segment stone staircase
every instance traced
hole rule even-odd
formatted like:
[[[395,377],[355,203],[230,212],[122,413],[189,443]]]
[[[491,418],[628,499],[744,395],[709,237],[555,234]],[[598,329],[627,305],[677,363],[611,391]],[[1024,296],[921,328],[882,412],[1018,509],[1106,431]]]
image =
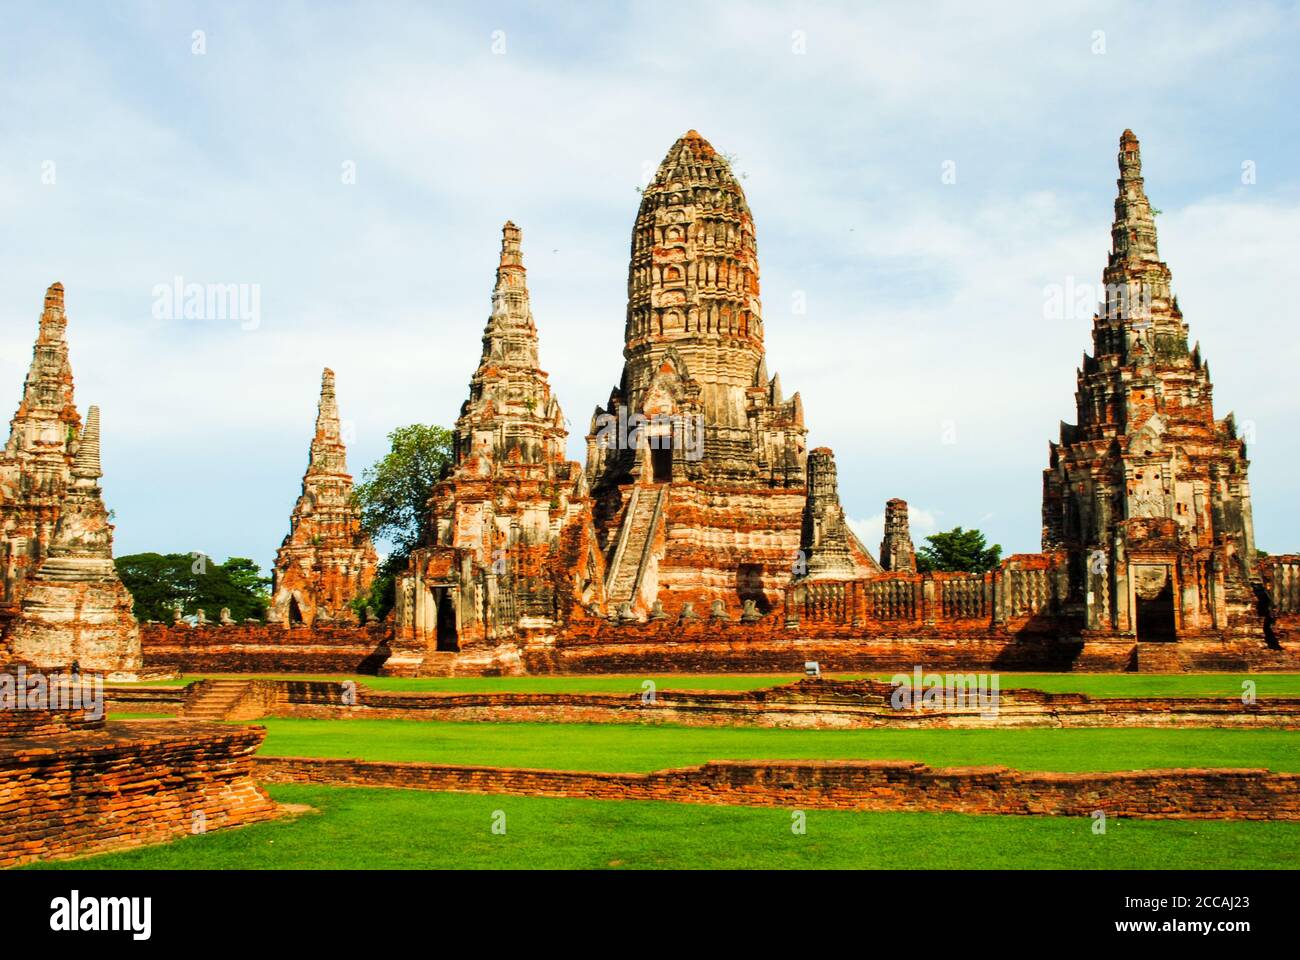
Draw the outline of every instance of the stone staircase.
[[[667,486],[637,486],[633,490],[626,509],[614,556],[607,574],[606,591],[609,602],[614,605],[634,600],[650,556],[655,532],[662,516]]]
[[[233,678],[212,678],[200,682],[181,708],[179,716],[188,719],[216,721],[228,719],[235,708],[253,687],[252,681]]]
[[[1183,673],[1185,668],[1176,643],[1172,642],[1139,642],[1136,647],[1136,664],[1138,673]]]
[[[456,661],[459,654],[453,651],[429,651],[425,656],[418,675],[424,677],[449,677],[454,676]]]

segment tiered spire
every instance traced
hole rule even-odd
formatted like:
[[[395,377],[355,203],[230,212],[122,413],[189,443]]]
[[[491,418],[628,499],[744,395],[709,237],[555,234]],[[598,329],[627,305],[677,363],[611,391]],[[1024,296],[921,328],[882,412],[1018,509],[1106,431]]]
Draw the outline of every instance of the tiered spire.
[[[1118,159],[1120,174],[1117,184],[1119,190],[1115,205],[1115,217],[1112,229],[1113,252],[1111,258],[1112,267],[1122,260],[1130,266],[1159,260],[1155,224],[1151,205],[1145,193],[1141,164],[1140,143],[1131,130],[1126,129],[1121,138]]]
[[[323,368],[320,395],[314,436],[310,448],[308,474],[347,474],[346,448],[341,438],[341,427],[335,389],[335,375],[331,368]]]
[[[67,456],[70,434],[74,435],[81,423],[73,398],[73,381],[65,335],[67,325],[62,284],[55,282],[46,292],[31,364],[24,385],[22,400],[11,422],[11,431],[4,455],[10,458]]]
[[[458,465],[471,457],[487,456],[499,465],[514,457],[527,464],[562,462],[565,436],[563,416],[549,386],[547,375],[539,366],[538,334],[531,310],[521,246],[521,230],[508,220],[502,228],[501,250],[492,297],[492,312],[484,330],[481,360],[470,382],[469,394],[455,428],[455,457]]]
[[[353,482],[347,468],[346,449],[342,436],[333,370],[324,368],[322,374],[317,416],[301,493],[291,515],[290,530],[278,551],[273,572],[274,584],[269,619],[287,623],[346,618],[355,614],[350,604],[369,589],[378,562],[372,542],[362,529],[359,509],[352,498]]]
[[[484,332],[483,341],[482,365],[508,364],[533,368],[538,367],[538,340],[536,327],[532,316],[521,247],[521,230],[512,222],[508,221],[503,225],[500,257],[492,299],[492,312]]]
[[[102,578],[117,579],[112,561],[112,530],[98,481],[102,476],[100,457],[100,409],[91,405],[74,457],[68,489],[49,550],[50,558],[35,573],[36,580]],[[65,558],[74,560],[70,568]]]
[[[142,664],[138,627],[132,612],[133,600],[118,576],[113,560],[112,527],[98,481],[102,475],[100,460],[100,414],[98,406],[91,406],[75,451],[70,480],[47,554],[29,580],[10,633],[14,655],[44,668],[61,668],[75,664],[86,670],[106,673],[111,678],[131,679]]]

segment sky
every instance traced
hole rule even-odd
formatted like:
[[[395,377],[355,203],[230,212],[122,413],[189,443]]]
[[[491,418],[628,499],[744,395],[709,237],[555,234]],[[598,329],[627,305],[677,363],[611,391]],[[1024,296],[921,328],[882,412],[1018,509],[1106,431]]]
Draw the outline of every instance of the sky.
[[[910,501],[915,539],[956,526],[979,527],[1008,554],[1039,549],[1041,474],[1061,420],[1074,421],[1075,370],[1090,343],[1091,309],[1109,247],[1119,134],[1131,127],[1141,139],[1147,188],[1185,318],[1211,367],[1217,416],[1234,411],[1248,438],[1258,546],[1273,553],[1300,549],[1300,514],[1292,508],[1300,462],[1297,315],[1287,293],[1300,259],[1299,9],[1293,4],[810,3],[607,4],[377,3],[4,3],[0,61],[0,402],[17,406],[46,286],[64,282],[78,406],[102,406],[105,500],[116,516],[116,553],[199,551],[272,563],[305,469],[322,366],[334,368],[353,474],[384,455],[389,431],[408,423],[453,423],[477,362],[504,220],[520,225],[542,361],[571,427],[570,456],[581,461],[589,418],[621,375],[628,249],[641,186],[676,139],[692,127],[733,160],[756,221],[769,370],[804,401],[810,445],[835,449],[843,507],[874,551],[887,498]],[[175,282],[231,286],[248,298],[242,319],[187,316],[165,300]]]

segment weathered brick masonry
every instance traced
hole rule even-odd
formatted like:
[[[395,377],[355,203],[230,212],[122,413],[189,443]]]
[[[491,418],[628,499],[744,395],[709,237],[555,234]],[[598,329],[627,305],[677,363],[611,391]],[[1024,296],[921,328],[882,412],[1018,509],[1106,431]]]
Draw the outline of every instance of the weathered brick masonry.
[[[311,626],[276,624],[245,624],[193,626],[186,624],[143,623],[140,630],[145,660],[149,668],[168,668],[182,672],[275,672],[376,673],[388,655],[389,627],[382,623],[359,625],[318,622]]]
[[[6,726],[0,730],[0,867],[167,841],[196,832],[246,824],[277,816],[277,807],[252,778],[252,756],[265,734],[260,728],[174,721],[87,721],[82,717],[49,718],[36,725],[29,716],[49,711],[0,711]],[[13,729],[27,724],[26,732]]]
[[[1257,769],[1225,770],[1197,769],[1081,773],[1023,772],[1001,767],[934,768],[910,761],[717,761],[698,766],[643,774],[543,770],[311,758],[257,757],[257,775],[263,782],[340,784],[475,793],[598,799],[645,800],[792,808],[996,814],[1087,816],[1100,809],[1112,816],[1152,819],[1300,819],[1300,775]]]
[[[965,703],[900,710],[892,705],[893,684],[874,680],[810,680],[764,689],[741,691],[655,690],[654,695],[550,692],[526,693],[470,693],[375,691],[358,682],[271,680],[245,681],[242,691],[225,705],[224,720],[252,720],[266,715],[350,719],[397,719],[478,722],[623,723],[809,728],[1024,727],[1190,727],[1300,729],[1300,698],[1264,698],[1246,705],[1240,697],[1179,697],[1093,698],[1078,693],[1053,693],[1024,689],[1000,691],[994,714],[971,695]],[[201,702],[208,681],[185,688],[106,687],[110,709],[178,711]]]

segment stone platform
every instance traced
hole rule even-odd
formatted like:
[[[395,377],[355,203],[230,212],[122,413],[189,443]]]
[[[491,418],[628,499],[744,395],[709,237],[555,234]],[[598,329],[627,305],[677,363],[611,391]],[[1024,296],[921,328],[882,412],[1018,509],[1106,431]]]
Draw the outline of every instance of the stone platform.
[[[0,868],[40,860],[60,859],[173,840],[187,835],[253,823],[278,816],[278,807],[253,780],[253,756],[265,733],[259,728],[169,720],[107,721],[88,719],[77,711],[0,710]]]
[[[714,761],[698,766],[643,773],[616,773],[289,757],[258,757],[258,777],[265,782],[391,787],[437,791],[590,799],[647,800],[751,806],[891,812],[954,812],[970,814],[1092,816],[1099,810],[1110,816],[1144,819],[1217,819],[1300,820],[1300,775],[1257,769],[1186,769],[1076,773],[1019,771],[1003,767],[932,768],[920,762],[887,760]]]
[[[969,703],[896,710],[891,701],[894,687],[885,681],[814,679],[749,691],[656,690],[652,699],[644,694],[379,691],[351,681],[246,680],[203,681],[186,688],[106,687],[110,708],[195,714],[215,683],[240,687],[223,701],[219,720],[250,720],[266,716],[348,719],[405,719],[419,721],[661,724],[829,729],[877,728],[908,729],[1183,727],[1247,729],[1300,729],[1300,698],[1265,697],[1247,705],[1238,697],[1144,697],[1112,698],[1024,689],[999,690],[996,713],[987,712],[971,697]]]

